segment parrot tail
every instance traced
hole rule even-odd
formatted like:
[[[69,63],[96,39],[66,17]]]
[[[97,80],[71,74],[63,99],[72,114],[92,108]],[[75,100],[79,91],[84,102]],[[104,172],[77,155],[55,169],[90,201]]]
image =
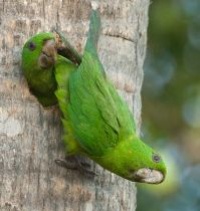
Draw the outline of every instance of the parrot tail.
[[[97,56],[97,45],[99,37],[101,27],[101,23],[99,11],[93,9],[90,16],[90,24],[89,29],[87,43],[86,41],[85,51],[92,53],[95,56]]]

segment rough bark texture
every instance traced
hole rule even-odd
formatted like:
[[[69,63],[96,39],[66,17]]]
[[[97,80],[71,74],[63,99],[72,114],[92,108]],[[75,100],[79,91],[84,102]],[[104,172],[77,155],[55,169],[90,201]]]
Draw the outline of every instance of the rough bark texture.
[[[64,151],[61,139],[62,132],[59,113],[57,108],[44,109],[30,93],[20,67],[21,49],[25,40],[37,32],[50,30],[55,27],[62,31],[77,48],[81,52],[86,40],[88,26],[88,19],[91,8],[89,0],[45,0],[0,0],[0,210],[25,211],[79,211],[88,211],[92,210],[99,211],[134,211],[136,207],[136,191],[135,184],[122,179],[94,164],[94,170],[99,174],[94,179],[90,179],[80,174],[76,171],[62,169],[54,164],[54,159],[64,157]],[[109,76],[114,82],[119,90],[126,98],[134,112],[137,128],[139,128],[141,107],[140,92],[143,76],[142,66],[144,62],[146,39],[148,0],[101,0],[100,9],[102,20],[102,31],[99,43],[99,51],[101,59]]]

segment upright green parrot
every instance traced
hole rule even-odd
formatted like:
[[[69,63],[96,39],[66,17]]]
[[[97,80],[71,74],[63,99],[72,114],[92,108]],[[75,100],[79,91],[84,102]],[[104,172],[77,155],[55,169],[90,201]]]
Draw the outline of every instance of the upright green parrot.
[[[98,10],[92,10],[90,18],[90,27],[84,52],[82,57],[71,47],[64,37],[62,42],[68,45],[66,51],[53,33],[39,33],[32,37],[25,43],[22,54],[22,69],[28,82],[31,91],[38,99],[43,106],[47,106],[55,104],[57,100],[63,115],[62,121],[64,128],[64,140],[67,156],[80,155],[88,157],[96,162],[106,169],[130,181],[155,184],[161,183],[164,179],[166,174],[166,168],[161,156],[137,137],[135,127],[133,116],[124,100],[119,95],[115,88],[106,76],[104,69],[99,59],[97,51],[97,44],[100,31],[100,16]]]

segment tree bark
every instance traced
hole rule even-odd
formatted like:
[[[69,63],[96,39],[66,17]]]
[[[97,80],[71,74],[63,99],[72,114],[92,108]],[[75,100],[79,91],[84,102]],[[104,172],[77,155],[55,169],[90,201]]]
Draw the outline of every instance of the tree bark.
[[[16,1],[8,0],[0,0],[0,7],[0,210],[5,211],[9,210],[16,211],[79,211],[107,211],[134,211],[136,207],[136,189],[135,184],[125,180],[105,170],[96,164],[93,164],[94,170],[98,175],[94,178],[88,178],[75,171],[63,169],[54,163],[55,158],[64,158],[64,151],[62,141],[62,126],[60,120],[60,114],[57,108],[44,109],[29,91],[27,84],[20,68],[21,52],[24,42],[33,34],[43,31],[49,31],[54,27],[60,30],[81,53],[86,41],[89,19],[89,14],[91,10],[90,0],[62,0],[58,1],[48,0],[20,0]],[[125,98],[134,112],[137,128],[139,132],[141,104],[140,93],[143,77],[143,72],[142,68],[145,54],[147,22],[149,0],[129,0],[113,1],[103,0],[99,1],[102,20],[102,30],[99,43],[99,54],[108,75]]]

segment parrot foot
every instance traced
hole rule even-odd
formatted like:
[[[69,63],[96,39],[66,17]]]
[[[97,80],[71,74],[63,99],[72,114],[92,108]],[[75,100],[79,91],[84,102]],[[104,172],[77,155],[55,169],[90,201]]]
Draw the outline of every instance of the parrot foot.
[[[58,166],[60,166],[64,168],[75,170],[79,170],[79,172],[90,177],[93,177],[97,175],[94,171],[90,170],[91,166],[83,157],[75,156],[68,156],[64,159],[56,159],[55,162]]]
[[[59,54],[68,59],[72,62],[77,65],[81,65],[80,64],[82,60],[82,57],[76,50],[62,34],[57,29],[53,28],[52,31],[54,32],[57,46],[56,45],[58,53]]]

